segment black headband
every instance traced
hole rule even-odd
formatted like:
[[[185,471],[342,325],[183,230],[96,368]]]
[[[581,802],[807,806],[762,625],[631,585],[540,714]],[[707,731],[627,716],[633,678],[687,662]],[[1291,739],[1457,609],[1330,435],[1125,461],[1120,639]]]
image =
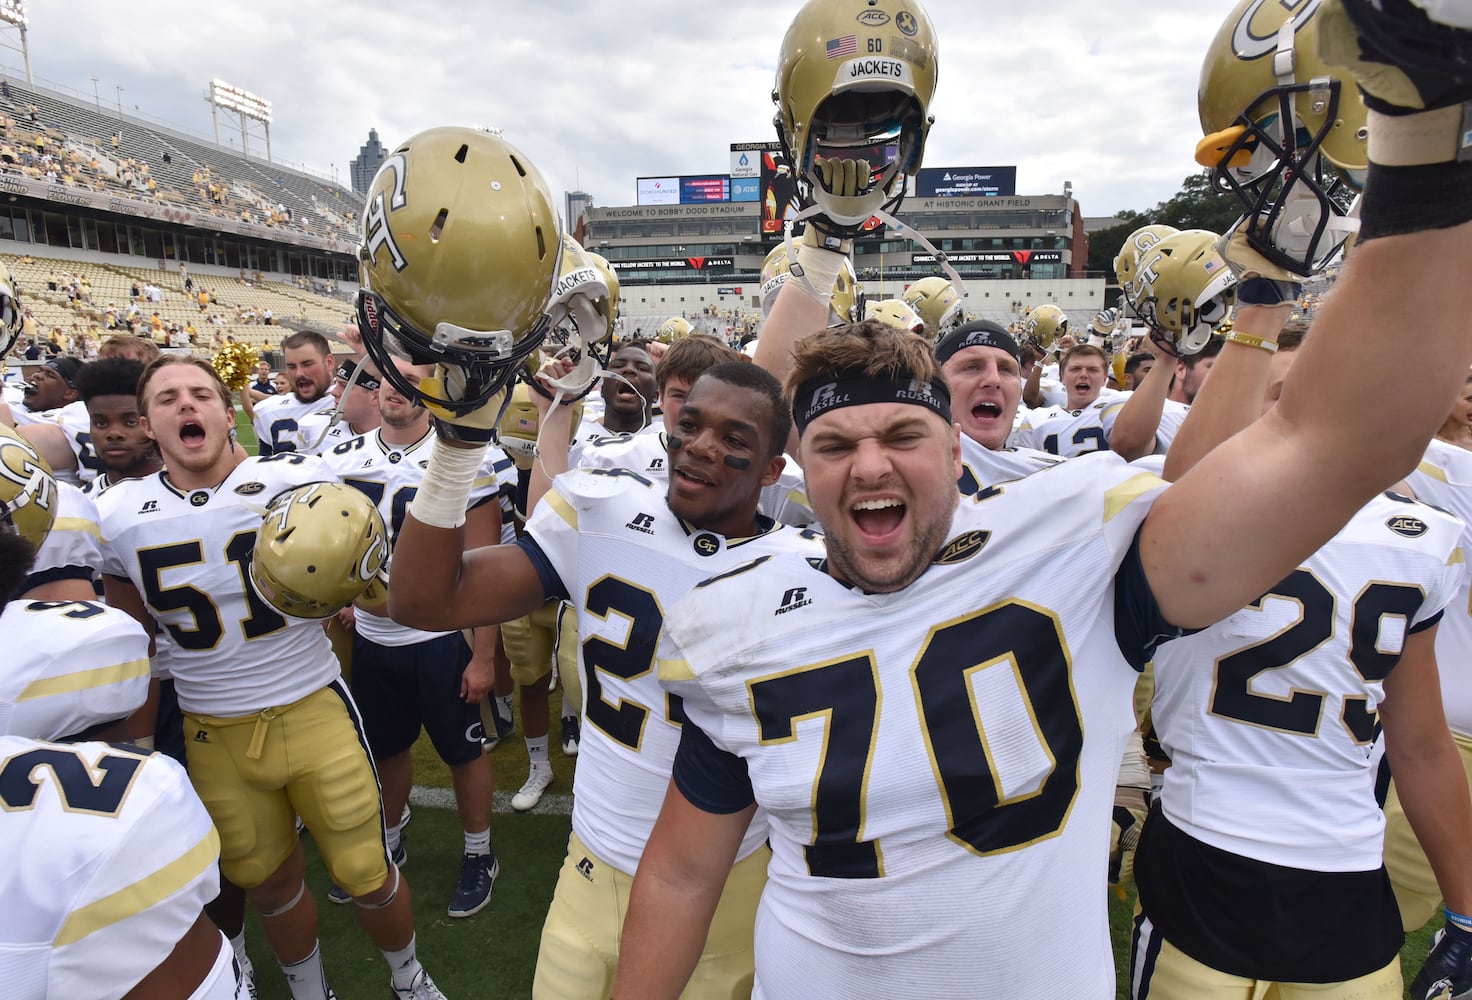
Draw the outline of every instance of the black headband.
[[[922,406],[936,413],[949,425],[952,421],[950,407],[950,393],[944,382],[938,378],[928,381],[915,378],[896,378],[868,375],[859,370],[850,370],[833,375],[814,378],[802,383],[793,395],[793,419],[800,436],[813,420],[826,413],[842,407],[878,403],[905,403]]]
[[[991,347],[1003,350],[1020,363],[1020,350],[1014,337],[1002,327],[989,321],[975,321],[958,327],[942,337],[936,347],[936,358],[942,365],[960,351],[972,347]]]
[[[334,378],[340,379],[346,382],[351,382],[360,388],[370,391],[377,391],[381,386],[380,380],[370,374],[366,368],[359,371],[356,379],[352,379],[353,371],[357,366],[355,362],[344,362],[337,367]]]

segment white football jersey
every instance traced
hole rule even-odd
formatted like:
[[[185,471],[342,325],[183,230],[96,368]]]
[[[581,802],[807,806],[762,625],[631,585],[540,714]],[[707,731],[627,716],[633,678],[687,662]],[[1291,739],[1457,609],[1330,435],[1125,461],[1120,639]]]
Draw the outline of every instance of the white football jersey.
[[[331,423],[331,410],[325,412],[308,414],[300,419],[298,433],[302,446],[298,450],[308,454],[321,455],[329,454],[336,446],[363,433],[354,430],[346,419],[342,419],[335,423]]]
[[[1151,453],[1164,455],[1173,441],[1190,409],[1189,405],[1165,398],[1162,405],[1161,417],[1155,433],[1155,445]],[[1120,413],[1133,393],[1127,390],[1109,400],[1102,414],[1102,424],[1105,434],[1106,440],[1112,440],[1114,426]]]
[[[100,573],[102,562],[99,516],[94,500],[79,488],[65,483],[57,483],[58,508],[53,525],[38,551],[31,573],[31,586],[50,579],[81,578],[93,579]]]
[[[1009,440],[1009,445],[1016,448],[1028,448],[1067,458],[1109,449],[1102,422],[1103,411],[1112,403],[1112,398],[1101,398],[1081,409],[1071,410],[1058,406],[1031,410]]]
[[[770,486],[762,488],[759,509],[762,513],[783,524],[798,527],[816,526],[816,519],[805,492],[805,481],[801,467],[790,455],[784,455],[785,463],[777,481]]]
[[[678,702],[661,690],[653,668],[665,610],[701,580],[759,555],[794,549],[821,556],[822,548],[813,535],[782,526],[750,539],[732,540],[692,527],[669,511],[664,484],[621,470],[579,470],[559,476],[532,515],[526,531],[556,570],[576,610],[583,671],[583,726],[574,789],[573,830],[601,859],[629,875],[634,873],[662,804],[679,740]],[[766,823],[753,821],[738,856],[746,857],[766,839]]]
[[[1472,585],[1472,575],[1464,575],[1456,595],[1449,604],[1438,630],[1436,647],[1444,709],[1450,730],[1472,740]],[[1406,478],[1420,500],[1449,511],[1466,525],[1472,525],[1472,452],[1440,440],[1432,440],[1418,470]],[[1472,528],[1464,528],[1462,543],[1465,552],[1472,553]]]
[[[7,997],[23,1000],[66,998],[118,1000],[167,957],[218,892],[219,839],[182,767],[163,754],[147,754],[102,743],[55,744],[0,735],[0,849],[11,861],[0,875],[0,976]]]
[[[617,435],[600,439],[584,446],[578,454],[578,467],[603,469],[626,469],[645,477],[657,480],[662,484],[668,481],[667,435],[660,423],[635,434]]]
[[[376,506],[389,529],[391,541],[395,542],[424,474],[435,437],[433,429],[412,444],[395,446],[384,442],[378,430],[343,441],[322,458],[339,479],[365,494]],[[514,541],[514,526],[509,506],[516,479],[516,468],[501,449],[493,446],[486,449],[486,458],[471,489],[469,504],[471,508],[487,502],[499,504],[503,542]],[[382,646],[407,646],[448,634],[410,628],[385,617],[358,610],[355,616],[355,628],[364,637]]]
[[[1153,728],[1173,763],[1164,775],[1163,809],[1174,825],[1197,840],[1233,854],[1296,869],[1329,872],[1368,872],[1380,867],[1384,820],[1375,800],[1371,749],[1384,680],[1397,662],[1409,634],[1433,622],[1454,593],[1464,568],[1460,546],[1461,523],[1447,514],[1405,498],[1382,495],[1368,502],[1333,539],[1260,599],[1206,630],[1161,645],[1154,658]]]
[[[963,434],[960,438],[963,471],[958,485],[963,496],[973,496],[999,483],[1018,479],[1057,464],[1065,459],[1032,448],[1014,447],[991,450]]]
[[[216,489],[177,490],[163,473],[118,483],[97,499],[104,539],[104,573],[132,581],[160,629],[171,637],[168,665],[182,709],[191,713],[233,718],[292,703],[336,679],[340,669],[320,621],[284,617],[262,601],[248,583],[248,569],[266,504],[280,492],[311,481],[333,481],[336,477],[319,457],[285,454],[245,460]]]
[[[96,456],[91,444],[91,417],[82,400],[77,400],[62,407],[51,410],[38,412],[12,407],[12,415],[18,428],[27,424],[48,423],[60,426],[76,460],[76,475],[79,483],[91,482],[104,468]]]
[[[129,614],[96,602],[60,602],[17,600],[6,605],[0,615],[0,640],[6,645],[5,668],[0,673],[0,733],[50,740],[75,737],[100,723],[126,719],[146,701],[150,673],[149,636]]]
[[[1116,637],[1113,579],[1163,482],[1108,455],[1069,461],[1015,482],[984,500],[962,499],[947,544],[921,578],[895,594],[865,594],[830,577],[825,562],[782,553],[704,582],[670,611],[658,668],[661,682],[718,749],[742,758],[756,801],[770,816],[772,859],[756,922],[756,997],[959,996],[983,1000],[1113,996],[1115,985],[1104,888],[1115,782],[1127,734],[1133,727],[1132,691],[1138,675],[1120,651],[1126,641],[1142,661],[1145,639]]]
[[[329,394],[309,403],[301,402],[293,391],[269,397],[255,404],[252,426],[258,441],[259,455],[266,456],[277,453],[303,450],[308,441],[303,441],[302,422],[306,416],[316,414],[330,414],[336,404]]]

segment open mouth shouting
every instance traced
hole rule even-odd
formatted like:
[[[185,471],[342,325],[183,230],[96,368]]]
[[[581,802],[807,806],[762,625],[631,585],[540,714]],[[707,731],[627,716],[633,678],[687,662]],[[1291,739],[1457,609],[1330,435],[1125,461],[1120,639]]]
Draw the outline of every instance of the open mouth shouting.
[[[187,420],[180,424],[179,433],[180,441],[185,447],[195,448],[204,444],[207,438],[207,431],[199,421]]]
[[[876,497],[857,501],[850,505],[850,514],[861,538],[867,545],[883,545],[894,541],[904,522],[907,511],[907,505],[897,497]]]

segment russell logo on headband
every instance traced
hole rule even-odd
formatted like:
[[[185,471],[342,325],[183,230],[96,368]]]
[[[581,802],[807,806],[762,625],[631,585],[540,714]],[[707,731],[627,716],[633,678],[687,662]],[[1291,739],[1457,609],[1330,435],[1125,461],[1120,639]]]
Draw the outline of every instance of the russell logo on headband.
[[[806,412],[807,419],[809,419],[831,407],[848,402],[850,397],[846,394],[839,395],[837,391],[837,382],[826,384],[818,388],[811,403]]]
[[[938,403],[932,386],[929,382],[918,379],[912,379],[908,389],[898,389],[895,396],[898,401],[918,403],[922,405],[934,406]]]

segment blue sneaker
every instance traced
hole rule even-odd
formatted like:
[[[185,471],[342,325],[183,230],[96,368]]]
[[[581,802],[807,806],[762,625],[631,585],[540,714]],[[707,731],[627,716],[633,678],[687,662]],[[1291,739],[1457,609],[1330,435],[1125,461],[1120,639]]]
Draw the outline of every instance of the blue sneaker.
[[[495,731],[494,735],[487,734],[483,741],[483,745],[486,752],[493,751],[501,741],[511,736],[514,730],[514,719],[502,718],[496,701],[493,697],[491,704],[491,713],[494,719]]]
[[[448,909],[448,915],[453,918],[468,917],[478,912],[488,904],[495,880],[499,872],[499,863],[494,854],[480,855],[465,854],[462,859],[459,880]]]

